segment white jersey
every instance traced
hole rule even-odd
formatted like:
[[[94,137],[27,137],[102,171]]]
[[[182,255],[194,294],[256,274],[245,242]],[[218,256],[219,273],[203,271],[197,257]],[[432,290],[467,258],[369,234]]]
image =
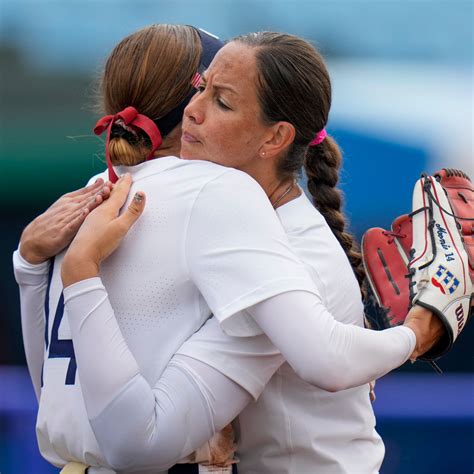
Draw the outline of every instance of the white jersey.
[[[200,327],[211,311],[224,320],[241,310],[282,292],[294,290],[315,291],[307,270],[292,253],[282,228],[264,192],[254,180],[244,173],[207,162],[181,160],[174,157],[166,157],[128,168],[116,167],[119,175],[127,171],[133,175],[132,197],[135,190],[143,190],[147,196],[147,204],[144,214],[127,235],[120,247],[101,267],[101,275],[110,297],[122,334],[138,365],[141,374],[151,386],[158,380],[171,357],[185,340]],[[78,377],[68,318],[63,318],[64,300],[59,270],[64,253],[56,257],[51,267],[45,305],[46,319],[46,345],[37,429],[38,440],[42,455],[53,464],[60,466],[71,459],[93,465],[107,466],[89,424]],[[290,261],[294,271],[287,272]]]
[[[331,393],[308,384],[295,374],[287,363],[283,363],[267,385],[256,402],[251,403],[239,416],[237,426],[240,432],[239,453],[239,474],[309,474],[320,472],[325,474],[362,473],[366,474],[378,472],[384,456],[383,442],[375,430],[375,418],[369,398],[369,389],[367,385]],[[300,197],[278,208],[277,213],[288,236],[294,251],[308,267],[325,306],[338,321],[363,327],[363,311],[358,284],[345,254],[322,216],[309,201],[303,193]],[[257,379],[258,367],[253,370],[249,358],[250,350],[243,343],[227,337],[214,330],[205,328],[199,342],[199,333],[182,347],[178,352],[211,365],[246,388],[252,394],[258,396],[262,388]],[[258,336],[262,354],[267,354],[275,364],[274,351],[265,336]],[[295,314],[295,325],[299,315]]]
[[[137,189],[143,189],[151,202],[158,203],[178,191],[164,190],[173,182],[191,187],[203,179],[188,216],[182,220],[185,244],[180,248],[183,235],[171,235],[185,264],[181,275],[170,288],[195,285],[197,296],[186,310],[197,319],[208,312],[199,294],[204,295],[216,317],[211,319],[184,344],[183,354],[177,354],[161,375],[155,383],[150,381],[155,357],[159,368],[163,363],[160,351],[163,331],[170,338],[165,325],[156,334],[149,359],[126,339],[118,305],[116,315],[99,277],[81,281],[64,290],[65,319],[56,309],[53,317],[48,316],[48,348],[55,348],[52,355],[46,350],[45,372],[50,372],[48,383],[40,390],[41,335],[44,318],[44,294],[48,301],[48,312],[52,314],[50,301],[56,269],[51,274],[51,286],[47,288],[47,264],[31,265],[22,260],[18,251],[14,255],[15,274],[20,287],[22,326],[28,365],[37,394],[41,391],[40,405],[49,403],[50,412],[44,423],[44,453],[60,465],[69,460],[77,460],[95,466],[116,466],[119,471],[163,471],[203,444],[213,433],[226,425],[249,403],[249,393],[256,399],[284,359],[264,335],[236,339],[219,330],[217,319],[232,333],[253,334],[265,331],[304,380],[332,391],[358,386],[384,374],[407,360],[414,348],[415,338],[411,329],[399,327],[376,332],[335,321],[321,301],[328,298],[324,285],[315,285],[302,264],[288,251],[289,243],[276,215],[257,183],[237,172],[198,163],[198,167],[209,166],[206,179],[183,162],[171,159],[132,169]],[[161,247],[143,237],[150,225],[145,213],[123,243],[133,253],[136,245],[152,260]],[[130,311],[129,319],[139,319],[147,315],[168,317],[161,306],[151,308],[145,295]],[[359,299],[354,296],[353,305],[347,306],[347,323],[361,310]],[[133,284],[137,274],[131,268],[132,279],[122,283],[125,291]],[[161,262],[167,270],[166,262],[172,255],[160,254]],[[75,352],[69,350],[69,331],[72,336]],[[352,275],[341,249],[337,247],[348,271]],[[159,234],[165,250],[168,236]],[[81,380],[74,372],[75,355]],[[177,203],[170,199],[167,205],[176,210]],[[101,453],[87,419],[100,442]],[[289,314],[298,319],[298,324],[292,324]],[[131,262],[122,255],[124,268]],[[148,281],[161,274],[158,268]],[[170,218],[159,224],[166,227]],[[144,272],[155,269],[145,265]],[[178,169],[180,178],[173,176]]]

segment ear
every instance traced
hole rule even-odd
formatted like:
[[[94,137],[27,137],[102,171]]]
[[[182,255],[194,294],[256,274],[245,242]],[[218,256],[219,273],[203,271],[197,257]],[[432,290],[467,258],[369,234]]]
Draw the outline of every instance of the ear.
[[[262,158],[271,158],[278,156],[288,148],[293,142],[295,138],[295,127],[288,122],[283,121],[273,124],[269,131],[268,137],[258,152]]]

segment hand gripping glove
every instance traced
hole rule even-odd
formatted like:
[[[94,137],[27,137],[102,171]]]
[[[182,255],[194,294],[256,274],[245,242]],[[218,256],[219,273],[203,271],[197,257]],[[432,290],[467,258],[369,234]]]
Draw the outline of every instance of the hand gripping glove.
[[[366,306],[366,315],[370,328],[382,329],[402,323],[413,303],[431,309],[441,320],[446,328],[446,336],[421,359],[435,360],[447,352],[464,326],[468,317],[470,305],[469,300],[472,296],[472,282],[469,276],[470,268],[468,253],[472,250],[472,224],[474,220],[474,192],[467,176],[455,170],[443,170],[432,177],[422,177],[415,186],[413,197],[413,213],[399,217],[393,222],[391,232],[378,228],[369,229],[363,237],[362,246],[363,259],[368,279]],[[454,194],[458,205],[450,205],[447,195]],[[446,194],[438,181],[445,182],[450,186]],[[457,224],[454,216],[457,211],[461,224]]]

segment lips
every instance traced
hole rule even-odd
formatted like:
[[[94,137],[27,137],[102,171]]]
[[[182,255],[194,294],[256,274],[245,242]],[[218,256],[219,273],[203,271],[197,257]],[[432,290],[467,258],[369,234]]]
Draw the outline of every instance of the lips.
[[[181,139],[185,142],[188,143],[200,143],[200,140],[199,140],[193,135],[188,132],[184,131],[183,131]]]

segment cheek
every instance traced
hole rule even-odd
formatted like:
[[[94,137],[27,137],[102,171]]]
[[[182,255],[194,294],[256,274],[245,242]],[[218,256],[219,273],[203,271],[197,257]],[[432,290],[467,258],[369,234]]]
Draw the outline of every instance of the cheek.
[[[244,167],[252,160],[254,156],[252,152],[254,148],[249,148],[246,142],[236,137],[229,143],[224,144],[221,148],[217,153],[218,160],[223,165],[239,169]]]
[[[222,161],[220,160],[226,160],[226,157],[231,153],[235,146],[235,142],[234,138],[230,129],[224,126],[218,126],[210,130],[209,130],[206,137],[207,151],[214,160]]]
[[[208,129],[206,135],[206,142],[207,146],[206,155],[210,160],[225,166],[237,168],[244,166],[250,160],[254,158],[256,153],[258,154],[258,141],[259,129],[252,122],[249,127],[248,120],[228,120],[224,117],[220,120],[215,122],[214,127]]]

